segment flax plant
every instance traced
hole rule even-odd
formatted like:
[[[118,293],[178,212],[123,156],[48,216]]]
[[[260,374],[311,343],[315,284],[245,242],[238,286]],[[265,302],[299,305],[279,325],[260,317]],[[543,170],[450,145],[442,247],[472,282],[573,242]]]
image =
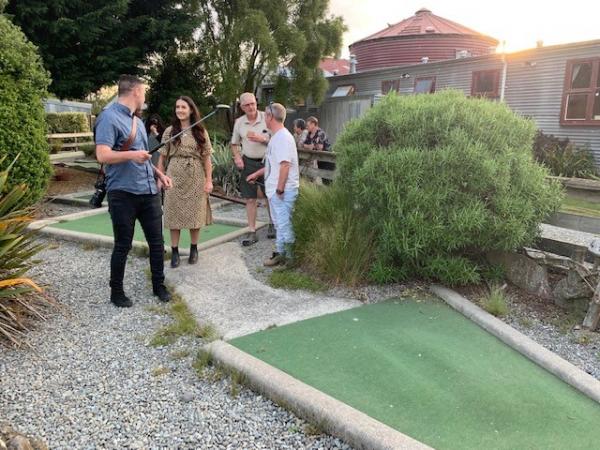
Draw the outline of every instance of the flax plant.
[[[16,185],[7,191],[9,174],[14,162],[5,170],[0,172],[0,335],[4,340],[18,346],[22,344],[27,330],[27,322],[30,317],[44,318],[41,308],[42,304],[52,302],[41,295],[42,289],[32,280],[24,275],[37,262],[31,259],[41,249],[41,245],[36,245],[34,241],[34,233],[25,229],[32,219],[32,208],[22,208],[28,201],[28,188],[24,185]]]

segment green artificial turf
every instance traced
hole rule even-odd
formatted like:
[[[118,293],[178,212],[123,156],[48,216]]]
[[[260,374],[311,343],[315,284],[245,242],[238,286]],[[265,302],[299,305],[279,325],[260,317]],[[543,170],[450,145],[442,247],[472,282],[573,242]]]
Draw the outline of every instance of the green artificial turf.
[[[108,212],[79,219],[59,223],[51,225],[52,228],[57,228],[74,231],[109,236],[113,236],[112,224]],[[202,228],[200,235],[200,243],[208,241],[240,229],[240,227],[220,224],[213,224]],[[180,239],[179,248],[184,249],[189,248],[190,244],[190,236],[188,230],[182,230]],[[136,227],[134,236],[134,240],[144,242],[145,238],[140,224],[136,220]],[[170,246],[170,237],[169,230],[164,230],[165,245]]]
[[[504,344],[439,300],[398,299],[298,322],[232,340],[231,344],[400,431],[438,449],[590,449],[600,447],[600,406]]]

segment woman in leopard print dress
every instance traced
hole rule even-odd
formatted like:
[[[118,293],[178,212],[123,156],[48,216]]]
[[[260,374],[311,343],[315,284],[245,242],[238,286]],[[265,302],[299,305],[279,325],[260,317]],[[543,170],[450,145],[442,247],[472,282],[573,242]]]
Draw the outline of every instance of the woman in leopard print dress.
[[[172,250],[171,268],[179,266],[180,261],[178,248],[181,229],[190,229],[191,244],[189,264],[197,263],[198,255],[197,247],[201,228],[212,222],[209,200],[209,195],[213,188],[212,179],[212,165],[211,160],[212,148],[209,136],[202,124],[198,124],[177,139],[161,148],[158,166],[161,171],[167,166],[166,172],[173,182],[173,187],[165,192],[164,203],[164,224],[170,231]],[[200,114],[192,99],[186,96],[182,96],[176,101],[175,110],[175,118],[171,126],[167,128],[163,134],[163,142],[167,140],[200,119]]]

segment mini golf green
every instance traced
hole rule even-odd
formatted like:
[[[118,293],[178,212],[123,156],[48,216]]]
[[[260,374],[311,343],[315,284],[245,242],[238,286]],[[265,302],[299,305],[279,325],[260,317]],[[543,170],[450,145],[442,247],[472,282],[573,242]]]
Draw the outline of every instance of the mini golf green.
[[[108,212],[87,217],[58,223],[50,225],[51,228],[55,228],[99,235],[108,236],[113,236],[112,224]],[[241,228],[236,226],[219,224],[213,224],[202,228],[200,235],[200,243],[206,242],[232,232],[237,231]],[[190,238],[188,230],[182,230],[179,246],[182,250],[190,247]],[[139,222],[136,222],[134,240],[144,242],[145,238]],[[170,245],[170,239],[169,230],[164,231],[165,245]]]
[[[437,449],[590,449],[600,447],[600,406],[495,338],[442,302],[432,299],[401,299],[362,307],[287,325],[232,340],[231,344],[386,424]]]

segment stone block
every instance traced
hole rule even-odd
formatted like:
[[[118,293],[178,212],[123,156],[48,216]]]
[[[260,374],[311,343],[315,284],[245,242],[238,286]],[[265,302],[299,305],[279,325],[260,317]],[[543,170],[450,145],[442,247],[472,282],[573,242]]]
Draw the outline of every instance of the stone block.
[[[546,299],[552,299],[553,297],[548,277],[548,273],[546,268],[525,255],[514,252],[499,252],[491,252],[486,255],[488,261],[493,264],[502,266],[509,281],[527,292]]]

